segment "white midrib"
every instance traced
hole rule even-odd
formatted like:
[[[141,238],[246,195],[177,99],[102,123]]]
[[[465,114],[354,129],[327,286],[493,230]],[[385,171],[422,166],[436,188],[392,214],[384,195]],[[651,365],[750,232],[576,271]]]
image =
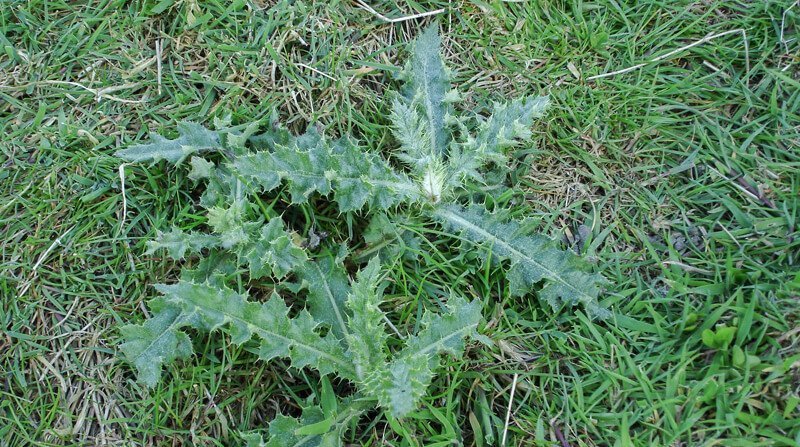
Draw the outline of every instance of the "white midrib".
[[[449,211],[443,209],[439,209],[434,212],[456,223],[461,226],[469,229],[481,235],[485,238],[504,247],[515,256],[534,264],[547,273],[549,280],[558,282],[562,284],[573,291],[578,295],[587,298],[584,302],[591,302],[593,297],[581,291],[567,282],[556,272],[532,258],[519,251],[509,244],[491,233],[461,217]]]
[[[457,331],[453,332],[442,338],[437,339],[437,341],[429,344],[424,348],[416,352],[422,354],[426,354],[430,351],[434,349],[455,337],[459,337],[468,332],[476,328],[477,328],[478,322],[473,324],[469,325],[462,328]]]
[[[433,154],[438,154],[437,142],[440,129],[437,128],[434,116],[435,116],[435,109],[431,97],[428,93],[430,87],[427,74],[427,63],[424,69],[426,73],[422,80],[423,81],[425,102],[426,109],[430,128],[431,150]]]
[[[295,346],[314,353],[344,367],[349,372],[354,373],[353,369],[345,359],[339,358],[306,344],[299,342],[299,341],[282,335],[253,324],[243,318],[216,308],[210,307],[210,308],[223,315],[230,320],[234,320],[244,324],[254,333],[258,333],[261,338],[268,339],[272,337],[280,339]]]
[[[223,315],[230,321],[236,321],[246,325],[250,330],[265,339],[272,337],[280,339],[295,346],[314,353],[329,360],[343,368],[347,373],[351,373],[356,376],[351,364],[344,359],[336,357],[297,340],[290,338],[255,325],[240,317],[212,306],[200,306],[190,301],[185,300],[197,309],[203,307],[211,309]],[[148,350],[159,340],[172,330],[177,330],[181,323],[187,320],[185,313],[181,312],[165,331],[151,342],[143,352]],[[142,354],[136,356],[136,359],[140,358]]]
[[[329,283],[326,278],[319,266],[318,263],[313,263],[314,267],[319,274],[321,279],[324,284],[325,295],[326,295],[329,301],[331,308],[333,308],[335,315],[343,334],[346,336],[349,335],[344,319],[342,315],[335,299]]]

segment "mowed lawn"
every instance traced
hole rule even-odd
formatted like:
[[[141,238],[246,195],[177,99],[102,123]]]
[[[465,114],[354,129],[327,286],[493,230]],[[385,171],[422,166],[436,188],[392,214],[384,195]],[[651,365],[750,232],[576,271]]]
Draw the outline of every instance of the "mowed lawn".
[[[315,371],[288,369],[285,361],[265,363],[220,335],[193,334],[196,357],[168,368],[160,386],[146,390],[118,353],[119,326],[146,318],[144,303],[155,294],[150,284],[176,279],[181,265],[146,252],[145,242],[172,225],[189,228],[205,224],[187,171],[160,164],[124,166],[124,186],[114,151],[156,133],[173,136],[176,121],[189,120],[209,125],[229,114],[234,123],[269,122],[274,113],[297,132],[314,122],[332,136],[352,132],[371,150],[389,153],[397,146],[387,126],[388,100],[409,41],[431,20],[440,23],[448,62],[471,110],[482,114],[495,98],[548,93],[554,105],[534,129],[535,143],[518,149],[514,177],[524,186],[502,200],[533,220],[534,226],[588,257],[609,281],[602,302],[615,313],[608,321],[591,321],[579,308],[554,311],[535,297],[509,298],[501,269],[475,269],[476,288],[486,291],[483,332],[495,345],[473,345],[462,360],[447,359],[420,412],[390,425],[377,409],[352,424],[347,445],[436,446],[462,445],[507,446],[800,446],[800,40],[800,5],[790,0],[730,1],[507,1],[369,2],[373,9],[392,19],[444,8],[437,15],[389,24],[354,1],[173,0],[149,1],[0,0],[0,446],[53,445],[242,445],[242,432],[263,429],[277,412],[298,407],[319,393],[320,379]],[[441,258],[462,266],[474,261],[456,248],[432,244],[431,262],[396,264],[387,275],[417,294],[428,284],[447,283]],[[332,210],[315,217],[333,227],[344,218]],[[345,395],[351,387],[337,381],[336,389]]]

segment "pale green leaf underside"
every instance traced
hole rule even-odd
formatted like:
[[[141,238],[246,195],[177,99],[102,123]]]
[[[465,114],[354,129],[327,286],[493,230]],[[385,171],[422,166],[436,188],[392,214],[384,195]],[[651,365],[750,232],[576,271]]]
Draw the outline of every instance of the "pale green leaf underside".
[[[520,224],[513,221],[507,223],[478,205],[463,208],[457,205],[441,206],[433,211],[433,215],[441,221],[449,231],[460,233],[462,238],[485,247],[497,259],[511,261],[507,275],[511,293],[518,296],[530,292],[536,284],[546,279],[544,286],[536,293],[556,309],[563,303],[572,304],[581,303],[590,315],[601,318],[607,317],[610,313],[598,303],[597,299],[606,280],[600,275],[591,272],[587,265],[572,252],[559,249],[554,241],[542,235],[524,233]]]
[[[177,125],[180,137],[171,140],[154,133],[149,143],[136,145],[117,151],[115,156],[130,162],[156,162],[163,159],[171,163],[178,164],[189,155],[201,152],[213,151],[221,149],[220,137],[218,133],[207,129],[200,124],[189,122],[182,122]]]

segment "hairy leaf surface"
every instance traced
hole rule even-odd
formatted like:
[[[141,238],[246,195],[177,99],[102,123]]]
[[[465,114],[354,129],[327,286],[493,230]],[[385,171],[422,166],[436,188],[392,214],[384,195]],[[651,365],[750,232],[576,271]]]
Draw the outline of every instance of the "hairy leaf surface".
[[[331,429],[339,428],[334,423],[333,418],[326,418],[321,409],[317,405],[303,408],[301,418],[296,418],[279,414],[269,423],[269,432],[270,438],[264,447],[337,447],[341,445],[339,433]]]
[[[470,302],[454,295],[448,302],[448,312],[443,315],[426,311],[422,319],[422,328],[419,333],[408,338],[405,348],[398,353],[393,360],[382,368],[376,369],[364,380],[364,387],[368,393],[377,397],[381,405],[396,417],[402,417],[416,409],[421,398],[425,395],[439,361],[439,354],[448,354],[458,358],[463,352],[465,347],[465,339],[479,337],[476,330],[481,318],[481,303],[477,300]]]
[[[460,233],[462,238],[485,247],[495,259],[511,261],[507,275],[511,293],[518,296],[528,293],[539,281],[546,280],[544,286],[536,293],[556,309],[562,304],[582,304],[590,315],[602,318],[609,316],[609,312],[598,303],[597,299],[606,280],[600,275],[591,272],[587,264],[571,252],[559,249],[554,241],[543,235],[524,233],[519,223],[512,221],[506,223],[477,204],[464,209],[456,204],[437,208],[432,214],[442,221],[448,230]]]
[[[274,218],[262,227],[257,239],[243,249],[242,255],[249,265],[251,277],[255,279],[271,274],[277,278],[283,278],[292,270],[308,262],[306,252],[295,244],[285,230],[282,218]]]
[[[304,287],[308,290],[307,307],[312,316],[318,321],[328,324],[333,332],[340,338],[344,338],[349,332],[347,324],[348,314],[345,303],[350,292],[349,279],[343,268],[331,257],[326,257],[314,262],[307,262],[300,266],[297,273]]]
[[[145,144],[135,145],[116,152],[115,156],[130,162],[156,162],[162,159],[174,164],[178,164],[188,156],[200,152],[215,151],[221,149],[220,135],[216,132],[207,129],[199,124],[191,122],[181,122],[177,124],[179,137],[171,140],[156,134],[151,135],[151,142]]]
[[[320,407],[307,406],[299,417],[277,416],[269,426],[271,440],[265,444],[258,435],[250,438],[253,446],[336,446],[348,420],[377,402],[391,417],[410,416],[425,396],[444,355],[462,356],[468,339],[485,341],[477,332],[483,306],[479,300],[467,301],[456,288],[442,313],[426,311],[419,321],[405,311],[403,269],[426,270],[432,260],[447,262],[447,243],[432,243],[426,237],[456,237],[478,247],[484,260],[508,265],[507,278],[513,296],[533,292],[554,306],[581,303],[593,317],[610,314],[597,303],[604,280],[576,256],[545,236],[530,234],[523,222],[510,221],[477,205],[461,206],[453,201],[479,194],[506,193],[508,151],[532,137],[532,122],[546,111],[547,97],[528,97],[494,105],[486,116],[457,109],[458,97],[441,57],[441,40],[435,25],[421,32],[401,76],[405,83],[400,94],[392,96],[391,128],[401,147],[392,155],[402,163],[398,168],[374,151],[360,147],[348,136],[329,140],[313,126],[298,136],[277,125],[257,136],[262,120],[232,126],[230,117],[215,120],[215,132],[193,123],[180,123],[175,140],[154,135],[151,142],[119,151],[117,155],[129,161],[167,160],[177,164],[191,155],[191,187],[205,187],[198,204],[206,209],[210,234],[182,231],[175,227],[148,244],[149,253],[162,249],[175,259],[199,253],[199,262],[187,263],[177,284],[155,286],[162,295],[149,303],[153,317],[141,324],[122,327],[122,352],[137,369],[141,381],[152,387],[159,381],[162,365],[193,354],[186,328],[224,332],[236,345],[245,343],[264,360],[287,357],[296,368],[312,367],[324,376],[332,372],[351,383],[324,381]],[[359,408],[347,413],[332,398],[334,386],[353,394],[348,404]],[[397,323],[384,301],[383,290],[388,286],[403,318]],[[309,242],[300,247],[277,215],[299,231],[308,232]],[[229,289],[230,284],[251,288],[254,297],[272,291],[272,297],[249,300],[246,294]],[[382,280],[381,260],[391,265],[395,282]],[[310,255],[320,249],[325,253],[341,242],[339,257]],[[275,290],[291,292],[292,311]],[[346,241],[363,239],[367,246],[347,247]],[[224,151],[224,156],[202,157],[208,151]],[[417,328],[416,333],[403,337],[408,328]],[[347,273],[360,268],[353,281]],[[269,194],[279,188],[289,194]],[[339,214],[328,205],[335,201]],[[468,267],[464,278],[475,272]],[[437,231],[437,221],[446,229]]]
[[[220,242],[216,236],[197,232],[191,232],[187,233],[174,226],[171,231],[166,233],[158,230],[157,235],[155,240],[147,242],[148,250],[145,254],[152,254],[159,250],[166,250],[169,256],[173,259],[178,260],[183,259],[187,252],[192,253],[199,253],[202,249],[216,247]]]
[[[441,39],[439,35],[437,25],[431,25],[419,35],[414,43],[412,56],[405,69],[406,84],[403,89],[403,98],[397,101],[395,106],[402,106],[419,109],[420,114],[411,118],[420,129],[416,134],[428,140],[424,143],[420,142],[419,147],[425,150],[421,153],[416,152],[415,145],[410,145],[406,148],[410,157],[418,157],[430,151],[434,154],[442,155],[446,153],[450,141],[450,137],[445,126],[445,116],[452,113],[452,107],[446,100],[450,86],[449,77],[445,69],[441,56]],[[395,111],[397,115],[404,116],[403,111]]]
[[[264,304],[247,301],[245,296],[222,286],[182,281],[172,285],[156,285],[156,289],[164,295],[156,301],[155,316],[143,324],[126,326],[122,331],[125,339],[122,350],[139,371],[140,379],[149,386],[154,386],[160,375],[161,365],[191,354],[191,348],[187,336],[179,329],[189,326],[206,331],[222,329],[230,335],[233,343],[242,344],[257,335],[261,341],[259,355],[261,359],[268,360],[278,357],[289,357],[293,367],[301,368],[310,366],[324,374],[334,373],[351,380],[355,378],[353,366],[347,358],[343,347],[333,335],[322,337],[316,331],[318,324],[307,311],[301,311],[295,318],[288,318],[288,308],[276,293]]]
[[[530,129],[535,119],[543,115],[549,104],[549,97],[526,97],[505,103],[495,103],[490,116],[484,120],[480,122],[475,137],[469,137],[466,143],[455,145],[450,155],[448,168],[451,181],[459,186],[463,181],[463,177],[467,177],[483,182],[483,175],[479,172],[481,167],[490,161],[504,167],[507,161],[506,150],[531,137]]]
[[[353,363],[358,377],[362,380],[377,369],[384,366],[387,353],[387,343],[388,337],[385,331],[384,314],[379,307],[382,300],[382,289],[379,284],[380,276],[380,264],[378,258],[373,258],[366,267],[358,273],[347,302],[351,315],[348,322],[352,332],[346,337],[349,348],[347,352]]]
[[[262,151],[238,158],[232,164],[232,169],[237,175],[252,181],[268,192],[276,188],[285,180],[294,203],[305,203],[312,192],[327,195],[334,191],[334,199],[338,204],[341,212],[356,211],[368,204],[370,208],[385,209],[402,202],[415,200],[418,190],[404,175],[396,173],[383,159],[360,148],[346,139],[330,142],[312,130],[302,138],[293,139],[288,145],[275,144],[273,151]]]
[[[153,317],[147,320],[142,325],[125,325],[120,330],[125,342],[121,344],[120,348],[126,358],[137,370],[139,380],[150,387],[155,387],[161,377],[161,365],[191,356],[193,352],[191,341],[187,335],[179,329],[186,324],[185,317],[178,309],[171,307],[166,307],[155,313]]]

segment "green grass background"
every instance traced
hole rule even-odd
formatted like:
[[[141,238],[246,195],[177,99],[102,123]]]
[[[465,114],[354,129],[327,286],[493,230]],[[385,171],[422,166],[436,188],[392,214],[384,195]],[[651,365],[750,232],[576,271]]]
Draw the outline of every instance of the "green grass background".
[[[486,297],[484,332],[496,346],[472,346],[463,360],[448,360],[420,412],[392,426],[373,411],[349,431],[348,444],[408,446],[500,445],[514,375],[518,377],[507,436],[509,446],[591,446],[800,445],[799,209],[800,205],[800,50],[797,6],[791,1],[564,1],[508,1],[370,2],[371,6],[391,18],[445,7],[439,16],[448,61],[468,107],[478,111],[499,97],[549,93],[554,105],[535,130],[535,143],[520,150],[515,175],[522,186],[504,201],[535,220],[541,230],[584,253],[611,282],[603,301],[617,316],[608,322],[591,322],[580,310],[555,313],[532,297],[510,299],[499,269],[470,276],[475,294]],[[123,220],[119,161],[109,154],[154,132],[170,135],[179,119],[206,123],[230,113],[235,123],[268,122],[273,109],[296,131],[315,121],[332,134],[352,132],[374,150],[390,151],[395,144],[386,125],[388,103],[381,101],[404,57],[406,44],[431,18],[387,24],[350,1],[319,2],[243,0],[85,1],[1,0],[0,13],[0,445],[239,445],[241,431],[264,428],[273,415],[317,397],[320,377],[309,371],[287,371],[283,362],[264,363],[218,336],[195,336],[196,357],[169,369],[160,387],[146,391],[116,354],[119,325],[144,318],[150,284],[174,278],[179,270],[166,259],[143,255],[145,241],[174,223],[188,228],[202,223],[186,173],[163,165],[126,167],[127,213]],[[424,265],[396,265],[389,275],[412,295],[428,285],[464,281],[441,254],[451,248],[438,246]],[[740,29],[631,72],[594,80],[587,78],[645,62],[708,36]],[[729,349],[713,349],[702,342],[703,330],[736,326]],[[734,346],[759,360],[743,366],[734,360]],[[453,253],[455,264],[470,262],[469,253]],[[402,307],[411,299],[399,294],[393,298]]]

